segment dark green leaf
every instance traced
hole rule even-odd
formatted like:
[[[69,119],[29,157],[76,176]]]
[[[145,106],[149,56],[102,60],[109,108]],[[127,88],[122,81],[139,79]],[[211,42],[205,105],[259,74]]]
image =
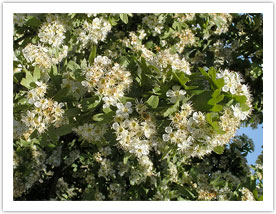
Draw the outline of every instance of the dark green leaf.
[[[200,111],[207,111],[211,108],[213,107],[207,103],[211,99],[212,91],[204,91],[204,92],[196,96],[192,97],[193,103],[194,108]]]
[[[188,92],[192,95],[197,95],[201,94],[206,90],[191,90]]]
[[[69,91],[69,88],[65,87],[65,88],[60,89],[54,97],[53,99],[59,102],[61,102],[63,99],[64,101],[64,99],[67,95]]]
[[[27,26],[36,27],[40,26],[42,23],[40,20],[35,17],[33,17],[29,19],[26,23]]]
[[[62,126],[56,129],[56,132],[58,136],[61,136],[66,135],[72,132],[72,128],[76,127],[75,126],[75,124],[69,124]]]
[[[92,64],[93,64],[94,60],[95,56],[96,58],[97,49],[96,45],[92,45],[89,57],[89,63]]]

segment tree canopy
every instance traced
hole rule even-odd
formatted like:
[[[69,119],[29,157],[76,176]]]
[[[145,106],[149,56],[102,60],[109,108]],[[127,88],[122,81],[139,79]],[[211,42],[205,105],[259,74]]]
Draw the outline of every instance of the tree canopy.
[[[14,64],[13,87],[14,105],[14,200],[262,200],[262,154],[254,166],[249,166],[246,160],[246,155],[254,150],[253,141],[246,135],[234,136],[241,125],[255,127],[263,121],[263,77],[262,73],[263,53],[263,14],[222,14],[216,13],[154,14],[14,14]]]

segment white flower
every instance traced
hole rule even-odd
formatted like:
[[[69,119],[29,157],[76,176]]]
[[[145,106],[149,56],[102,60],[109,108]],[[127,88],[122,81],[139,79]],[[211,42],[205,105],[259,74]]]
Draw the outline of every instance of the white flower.
[[[27,95],[28,103],[30,104],[34,104],[39,98],[36,92],[37,91],[33,89],[29,91]]]
[[[248,112],[243,112],[240,107],[240,104],[238,103],[234,106],[233,104],[231,107],[234,113],[234,115],[235,117],[240,119],[241,120],[245,120],[248,114]]]
[[[180,90],[180,86],[179,86],[176,85],[171,88],[174,90],[171,90],[171,89],[166,92],[166,96],[169,97],[170,97],[170,102],[172,103],[176,103],[177,101],[177,100],[181,101],[183,100],[185,96],[184,96],[186,93],[186,91],[182,90]]]
[[[194,112],[193,115],[193,117],[192,117],[195,122],[199,123],[200,121],[204,121],[205,120],[205,116],[201,113],[203,112]]]
[[[139,39],[142,40],[145,38],[146,34],[144,30],[143,29],[138,31],[140,35],[139,34]]]
[[[173,135],[172,128],[169,126],[165,128],[165,132],[168,134],[163,134],[162,137],[164,141],[169,141],[170,139]]]
[[[117,108],[118,110],[116,112],[116,116],[121,116],[125,118],[128,118],[129,117],[129,113],[130,115],[133,111],[131,107],[132,106],[131,102],[127,102],[124,106],[122,103],[117,103]]]
[[[103,108],[108,108],[111,106],[109,105],[116,106],[117,102],[115,98],[113,97],[103,97],[102,100],[104,101]]]

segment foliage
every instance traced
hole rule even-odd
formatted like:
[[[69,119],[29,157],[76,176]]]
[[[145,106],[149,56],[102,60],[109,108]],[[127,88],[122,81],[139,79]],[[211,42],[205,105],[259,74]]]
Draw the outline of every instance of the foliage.
[[[262,122],[262,16],[258,14],[14,14],[14,196],[14,200],[262,200],[261,162],[253,167],[255,174],[251,172],[246,162],[245,156],[254,149],[251,139],[246,136],[233,136],[242,123],[254,125]]]

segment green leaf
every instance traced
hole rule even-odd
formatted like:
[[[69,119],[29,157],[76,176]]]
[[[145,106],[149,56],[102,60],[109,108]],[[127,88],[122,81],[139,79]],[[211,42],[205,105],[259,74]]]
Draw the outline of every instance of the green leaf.
[[[215,112],[219,112],[223,110],[223,106],[221,105],[215,105],[209,110]]]
[[[223,134],[226,132],[222,130],[217,121],[213,121],[213,119],[217,119],[218,117],[218,113],[212,112],[211,113],[207,113],[206,116],[206,120],[214,129],[215,133],[219,134]]]
[[[214,105],[220,102],[224,99],[224,95],[219,95],[221,96],[215,97],[213,98],[208,101],[209,106],[210,105]]]
[[[246,96],[242,95],[244,96],[233,95],[235,96],[233,96],[235,100],[241,104],[245,103],[247,99]]]
[[[123,96],[125,97],[120,98],[120,101],[124,104],[126,104],[126,102],[134,102],[135,100],[135,98],[129,97]]]
[[[103,118],[104,113],[100,113],[93,115],[92,119],[95,121],[101,121],[105,118]]]
[[[177,188],[180,194],[185,198],[187,198],[191,200],[195,198],[195,194],[187,187],[178,185]]]
[[[53,143],[56,143],[58,140],[58,136],[54,127],[52,126],[48,128],[48,136]]]
[[[215,153],[220,155],[223,154],[224,150],[224,147],[222,146],[216,146],[214,149],[214,151]]]
[[[212,113],[207,113],[206,116],[206,120],[211,126],[212,122]]]
[[[258,199],[258,201],[263,201],[263,195],[261,195]]]
[[[28,104],[25,104],[21,105],[17,105],[13,107],[13,111],[16,112],[14,113],[21,112],[30,108],[30,105]]]
[[[192,95],[198,95],[203,93],[204,92],[206,91],[204,90],[191,90],[188,92]]]
[[[48,136],[47,138],[47,133],[43,133],[41,137],[40,144],[40,145],[43,149],[47,144],[47,142]]]
[[[175,104],[167,109],[163,115],[165,117],[167,117],[177,111],[179,106],[179,99]]]
[[[96,58],[97,49],[96,45],[92,45],[89,57],[89,63],[92,64],[93,64],[94,60],[95,56]]]
[[[103,112],[106,114],[112,111],[110,108],[103,108]]]
[[[118,19],[117,19],[113,17],[109,17],[109,23],[113,26],[117,25]]]
[[[231,100],[227,102],[226,106],[230,107],[229,106],[234,102],[234,99],[231,99]]]
[[[122,13],[120,14],[120,18],[126,25],[128,22],[128,15],[124,13]]]
[[[70,60],[67,65],[67,69],[68,68],[73,71],[77,70],[75,69],[80,69],[80,66],[75,62],[71,60]]]
[[[221,89],[216,89],[212,95],[213,98],[215,98],[219,96],[221,92]]]
[[[127,155],[125,156],[124,156],[123,160],[123,164],[126,165],[128,161],[128,160],[130,157],[131,156]]]
[[[52,67],[51,67],[53,75],[58,75],[57,65],[56,67],[56,65],[52,65]]]
[[[240,104],[240,106],[242,111],[246,111],[250,110],[250,107],[245,103],[244,103]]]
[[[33,17],[29,19],[26,23],[27,26],[36,27],[40,26],[42,23],[40,20],[35,17]]]
[[[189,78],[185,76],[186,75],[182,72],[174,72],[174,74],[177,79],[181,85],[185,88],[187,86],[185,85],[189,80]]]
[[[50,77],[54,84],[57,89],[60,89],[60,87],[62,80],[62,76],[58,74],[57,66],[56,65],[52,65],[50,73]]]
[[[33,77],[34,82],[38,80],[39,80],[41,75],[40,74],[40,68],[39,70],[38,66],[35,66]]]
[[[156,109],[159,103],[159,98],[160,97],[153,95],[146,101],[153,109]]]
[[[72,132],[72,128],[76,127],[75,126],[75,124],[69,124],[62,126],[56,129],[56,132],[58,136],[61,136],[66,135]]]
[[[52,98],[55,100],[59,102],[61,102],[63,99],[64,101],[64,99],[67,95],[69,91],[70,90],[66,87],[61,89],[57,92],[57,94]]]
[[[202,74],[204,76],[208,78],[209,78],[209,76],[207,72],[206,72],[204,68],[199,67],[198,70],[199,68],[199,70]]]
[[[209,105],[208,102],[211,98],[212,92],[213,91],[204,91],[204,92],[196,96],[192,97],[193,104],[194,108],[200,111],[208,111],[211,107],[212,109],[212,105]]]
[[[221,89],[224,85],[224,80],[225,79],[222,78],[214,80],[214,84],[216,85],[218,89]]]
[[[209,78],[210,76],[213,81],[217,80],[216,79],[216,71],[214,67],[210,67],[212,68],[209,68],[208,72]]]
[[[88,97],[90,98],[85,98],[79,103],[81,104],[84,111],[91,110],[97,107],[101,102],[99,99],[99,97]]]
[[[23,77],[20,83],[20,84],[29,89],[30,87],[31,89],[30,83],[34,82],[33,81],[33,76],[32,75],[29,71],[25,70],[26,75],[24,79]]]
[[[68,117],[73,117],[81,113],[81,110],[78,108],[73,108],[66,110],[65,115]]]
[[[214,129],[215,133],[218,134],[225,134],[225,131],[222,130],[218,123],[219,122],[212,122],[212,124],[211,124]]]
[[[97,115],[95,119],[97,119],[94,121],[97,121],[96,125],[97,124],[103,124],[108,123],[112,121],[113,121],[113,116],[114,118],[115,113],[114,111],[110,111],[110,112],[104,114],[104,113],[95,114]],[[93,118],[94,120],[94,115],[95,116],[94,114]]]
[[[256,188],[252,191],[252,192],[254,196],[255,200],[258,200],[258,192]]]
[[[85,70],[87,67],[87,63],[86,59],[82,59],[84,60],[81,60],[81,65],[80,65],[82,70]]]

